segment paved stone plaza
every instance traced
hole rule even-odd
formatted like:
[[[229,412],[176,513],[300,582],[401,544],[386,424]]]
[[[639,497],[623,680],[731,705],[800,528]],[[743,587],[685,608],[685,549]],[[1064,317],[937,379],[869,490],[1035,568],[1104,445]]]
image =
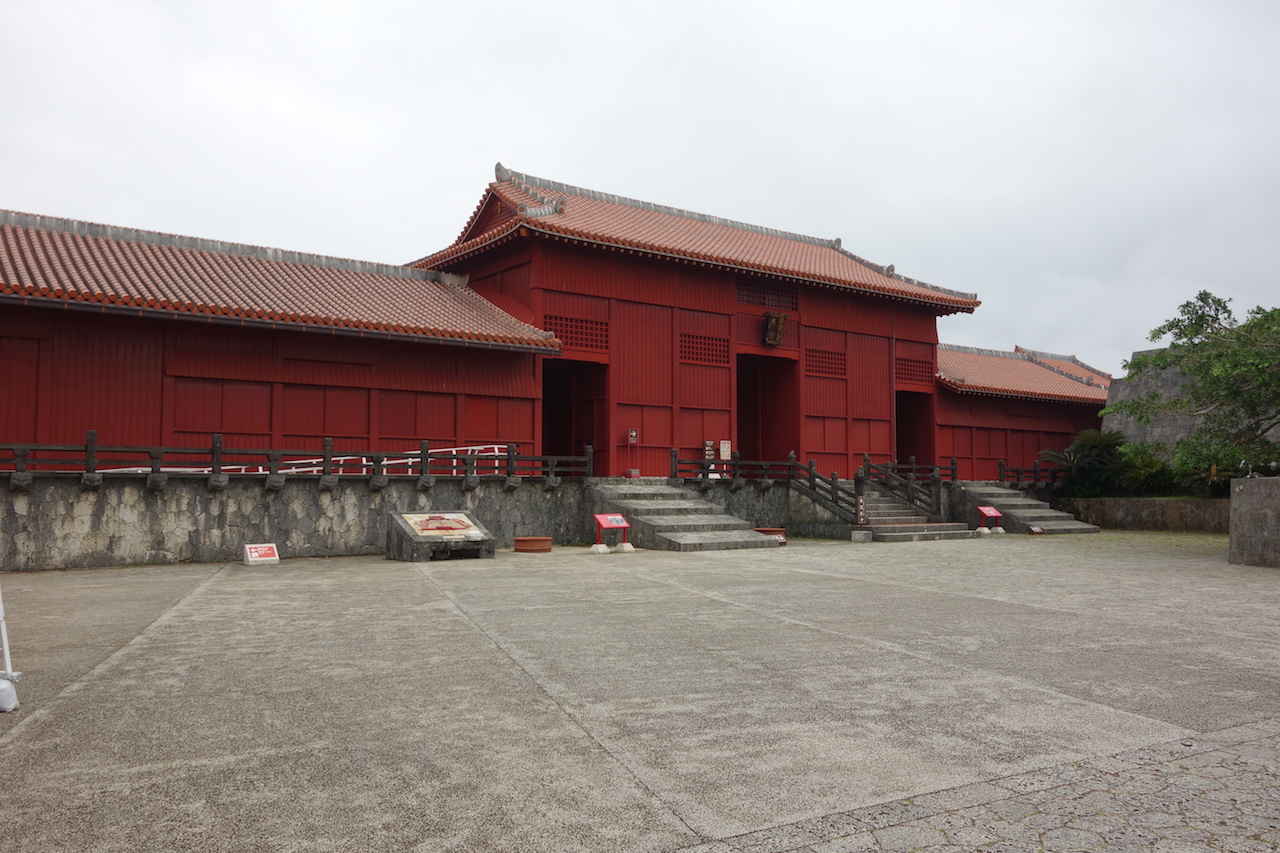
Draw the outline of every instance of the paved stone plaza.
[[[0,718],[0,851],[80,850],[749,851],[1280,850],[1280,572],[1230,564],[1223,536],[1104,533],[1077,537],[1005,536],[966,541],[877,544],[806,542],[760,551],[590,556],[580,547],[487,560],[407,564],[366,557],[284,561],[280,566],[199,565],[1,574],[22,708]]]

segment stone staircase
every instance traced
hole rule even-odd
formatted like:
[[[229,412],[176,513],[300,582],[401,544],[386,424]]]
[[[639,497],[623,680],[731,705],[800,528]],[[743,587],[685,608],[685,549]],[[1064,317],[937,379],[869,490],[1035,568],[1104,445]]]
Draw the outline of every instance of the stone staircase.
[[[974,538],[979,534],[962,523],[930,523],[927,516],[921,515],[917,509],[902,499],[869,485],[865,491],[868,526],[871,531],[873,542],[892,542]]]
[[[1098,526],[1079,521],[1068,513],[1051,509],[1047,503],[1026,496],[1017,490],[995,484],[979,483],[955,484],[966,496],[966,500],[974,506],[993,506],[1003,514],[1001,524],[1009,533],[1026,533],[1032,525],[1037,526],[1046,534],[1096,533],[1100,530]]]
[[[662,478],[638,478],[627,480],[598,482],[593,488],[595,512],[617,512],[623,514],[631,524],[629,540],[637,547],[655,550],[691,551],[776,547],[780,544],[771,536],[757,533],[750,522],[724,514],[722,508],[705,500],[688,490],[668,485]]]

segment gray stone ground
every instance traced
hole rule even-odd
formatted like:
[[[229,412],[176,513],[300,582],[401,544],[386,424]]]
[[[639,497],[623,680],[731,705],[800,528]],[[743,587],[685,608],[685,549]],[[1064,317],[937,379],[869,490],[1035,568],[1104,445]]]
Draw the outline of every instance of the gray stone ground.
[[[993,850],[1258,851],[1280,849],[1280,578],[1276,569],[1229,565],[1223,536],[1107,533],[1076,537],[993,537],[969,541],[874,544],[803,542],[761,551],[592,557],[582,549],[418,565],[361,557],[286,561],[279,566],[201,565],[1,574],[23,706],[0,718],[0,851],[99,850],[732,851]]]

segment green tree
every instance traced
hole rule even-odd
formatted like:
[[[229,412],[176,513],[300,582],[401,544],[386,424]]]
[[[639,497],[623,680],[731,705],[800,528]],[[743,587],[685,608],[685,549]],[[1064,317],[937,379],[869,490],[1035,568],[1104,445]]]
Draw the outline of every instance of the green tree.
[[[1167,348],[1133,357],[1125,366],[1131,375],[1174,367],[1186,379],[1176,396],[1165,398],[1158,390],[1138,399],[1120,402],[1103,410],[1102,414],[1124,413],[1144,424],[1163,413],[1201,415],[1201,424],[1192,436],[1174,447],[1174,466],[1181,470],[1236,469],[1243,459],[1265,464],[1280,456],[1280,447],[1268,439],[1268,433],[1280,425],[1280,309],[1252,308],[1243,322],[1237,321],[1226,300],[1202,290],[1196,298],[1181,305],[1178,316],[1151,331],[1152,342],[1170,336]]]

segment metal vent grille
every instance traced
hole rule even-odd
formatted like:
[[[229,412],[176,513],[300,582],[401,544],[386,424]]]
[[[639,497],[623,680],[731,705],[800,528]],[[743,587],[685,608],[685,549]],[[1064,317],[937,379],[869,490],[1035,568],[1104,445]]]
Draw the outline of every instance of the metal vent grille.
[[[554,333],[565,346],[587,349],[607,351],[609,347],[609,321],[592,320],[546,315],[544,324],[546,328]]]
[[[845,378],[847,371],[847,363],[846,354],[842,352],[829,351],[812,349],[805,349],[805,374]]]
[[[796,288],[789,285],[744,279],[737,282],[736,297],[738,303],[792,311],[798,310],[798,300]]]
[[[680,360],[684,362],[718,365],[729,365],[729,339],[681,333],[680,338]]]

